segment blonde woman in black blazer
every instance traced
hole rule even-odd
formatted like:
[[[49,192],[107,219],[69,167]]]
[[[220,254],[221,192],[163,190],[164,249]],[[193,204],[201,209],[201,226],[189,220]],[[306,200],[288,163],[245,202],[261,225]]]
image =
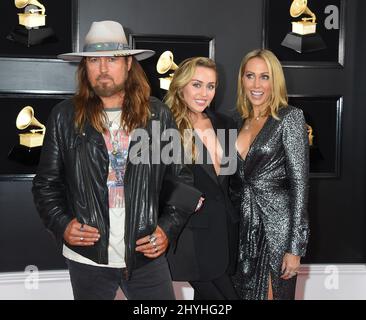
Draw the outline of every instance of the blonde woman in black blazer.
[[[194,300],[237,299],[237,295],[231,281],[230,276],[235,270],[237,243],[238,213],[234,210],[228,195],[228,185],[230,174],[234,174],[235,168],[222,163],[228,159],[236,138],[234,122],[222,115],[216,114],[207,108],[214,97],[217,84],[217,75],[216,66],[213,60],[202,57],[195,57],[183,61],[176,70],[165,101],[172,111],[183,141],[186,161],[193,162],[189,166],[194,175],[194,186],[204,194],[204,203],[201,209],[192,215],[179,237],[176,244],[169,249],[168,259],[173,280],[178,281],[188,281],[194,289]],[[179,200],[184,200],[184,191],[180,196],[175,195]],[[234,130],[230,139],[229,132],[230,128]]]

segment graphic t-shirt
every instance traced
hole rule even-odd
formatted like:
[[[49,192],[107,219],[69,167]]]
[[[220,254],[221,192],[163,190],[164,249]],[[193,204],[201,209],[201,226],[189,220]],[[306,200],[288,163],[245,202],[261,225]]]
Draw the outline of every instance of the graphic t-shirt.
[[[108,265],[104,265],[98,264],[82,256],[65,246],[63,249],[63,255],[71,260],[87,264],[99,266],[119,268],[125,267],[125,247],[124,238],[125,216],[124,185],[124,177],[126,168],[128,153],[129,141],[129,137],[125,130],[120,127],[121,108],[109,108],[105,110],[109,120],[108,127],[109,130],[103,135],[108,152],[109,158],[109,171],[107,180],[107,184],[109,195],[109,210],[110,228],[108,252]]]

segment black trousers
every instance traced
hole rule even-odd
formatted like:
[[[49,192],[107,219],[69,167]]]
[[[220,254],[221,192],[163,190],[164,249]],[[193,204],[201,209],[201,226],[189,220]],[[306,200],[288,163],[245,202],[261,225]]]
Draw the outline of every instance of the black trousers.
[[[75,300],[113,300],[119,287],[121,288],[127,299],[136,300],[175,300],[174,290],[166,257],[162,256],[153,260],[144,266],[133,271],[130,279],[125,281],[122,268],[99,267],[85,264],[66,259],[69,270],[72,288]]]
[[[194,290],[194,300],[238,300],[239,298],[235,290],[230,276],[225,273],[218,278],[210,281],[189,281]]]

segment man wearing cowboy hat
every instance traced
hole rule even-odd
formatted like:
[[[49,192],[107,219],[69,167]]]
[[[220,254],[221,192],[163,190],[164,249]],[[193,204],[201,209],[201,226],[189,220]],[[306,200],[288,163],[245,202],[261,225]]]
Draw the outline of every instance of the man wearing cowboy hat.
[[[150,50],[132,50],[128,47],[123,27],[115,21],[94,21],[85,39],[83,52],[62,54],[58,57],[70,61],[80,61],[77,72],[78,88],[73,99],[63,101],[53,109],[47,123],[47,129],[38,170],[33,182],[34,201],[46,227],[58,238],[63,240],[63,254],[68,265],[75,299],[113,299],[119,286],[128,299],[175,299],[165,253],[168,245],[173,245],[181,229],[198,202],[201,193],[192,187],[192,175],[182,163],[165,164],[152,162],[152,156],[145,162],[134,161],[139,154],[153,150],[151,137],[155,121],[160,124],[159,133],[176,126],[168,108],[160,101],[150,96],[150,88],[138,60],[146,59],[155,53]],[[177,208],[171,205],[159,206],[163,181],[176,181],[186,188],[186,207]],[[134,139],[134,132],[143,129],[148,137],[146,145]],[[160,139],[158,153],[169,143]],[[139,150],[132,157],[132,150]]]

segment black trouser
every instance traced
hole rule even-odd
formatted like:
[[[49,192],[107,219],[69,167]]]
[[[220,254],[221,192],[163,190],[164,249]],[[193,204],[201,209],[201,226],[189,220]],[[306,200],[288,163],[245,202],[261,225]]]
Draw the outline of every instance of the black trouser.
[[[218,278],[210,281],[189,281],[194,290],[194,300],[238,300],[239,298],[235,290],[230,277],[226,273]]]
[[[73,292],[75,300],[113,300],[119,287],[121,288],[127,299],[136,300],[175,300],[175,297],[168,265],[166,258],[162,256],[133,271],[130,279],[125,281],[123,273],[124,269],[120,268],[99,267],[85,264],[66,259],[68,265]]]

